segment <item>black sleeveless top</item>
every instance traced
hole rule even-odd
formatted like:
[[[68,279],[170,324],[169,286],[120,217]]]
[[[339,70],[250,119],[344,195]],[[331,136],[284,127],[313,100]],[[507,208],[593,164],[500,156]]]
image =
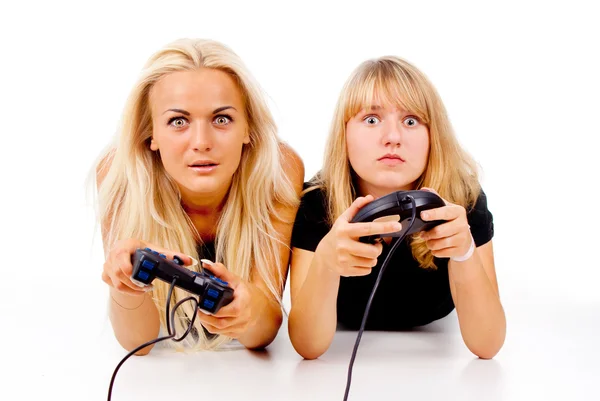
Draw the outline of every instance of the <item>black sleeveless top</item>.
[[[215,246],[214,242],[204,242],[197,245],[197,251],[200,259],[207,259],[211,261],[215,262],[216,253]]]
[[[216,255],[215,246],[214,242],[205,242],[197,244],[197,249],[198,255],[200,259],[207,259],[214,262]],[[208,339],[213,339],[216,335],[209,332],[207,330],[204,326],[202,326],[204,333]],[[200,338],[195,327],[191,330],[190,334],[196,341]]]
[[[451,295],[448,273],[448,258],[435,258],[436,269],[422,269],[413,257],[407,241],[403,241],[397,248],[384,273],[372,303],[366,328],[372,330],[399,330],[424,325],[444,317],[455,308]],[[353,330],[359,329],[367,302],[390,245],[383,243],[383,250],[378,260],[378,264],[369,275],[360,277],[341,277],[337,301],[337,314],[338,324],[342,327]],[[326,198],[322,189],[316,189],[304,194],[295,222],[292,237],[292,247],[298,248],[314,252],[322,238],[329,232],[330,227],[326,222]],[[474,207],[467,211],[468,222],[476,245],[480,246],[491,240],[494,234],[493,217],[487,206],[487,199],[483,190]],[[304,188],[309,187],[306,182]]]

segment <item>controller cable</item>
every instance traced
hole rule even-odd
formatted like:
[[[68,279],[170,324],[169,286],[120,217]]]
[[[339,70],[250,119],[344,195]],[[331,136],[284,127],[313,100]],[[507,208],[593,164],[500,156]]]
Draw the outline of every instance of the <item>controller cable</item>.
[[[176,342],[182,341],[192,330],[197,314],[194,314],[191,320],[187,330],[181,337],[177,338],[175,337],[176,335],[174,326],[175,312],[180,305],[187,301],[192,301],[195,305],[194,310],[200,305],[200,298],[197,299],[192,296],[183,299],[175,304],[174,308],[170,311],[170,303],[172,294],[177,278],[176,276],[170,285],[167,297],[166,306],[166,321],[168,336],[160,337],[147,342],[141,345],[130,352],[122,359],[116,367],[111,379],[108,394],[108,401],[111,401],[112,390],[116,375],[119,369],[127,359],[139,351],[146,347],[164,340],[171,339]]]
[[[344,396],[344,401],[348,399],[352,376],[352,371],[358,348],[366,323],[374,296],[383,274],[391,257],[406,235],[411,229],[414,223],[416,216],[416,204],[414,199],[411,195],[407,195],[402,201],[403,202],[410,200],[412,207],[412,213],[408,229],[398,238],[393,243],[390,250],[385,258],[367,303],[357,338],[354,347],[348,369],[348,372],[346,388]]]

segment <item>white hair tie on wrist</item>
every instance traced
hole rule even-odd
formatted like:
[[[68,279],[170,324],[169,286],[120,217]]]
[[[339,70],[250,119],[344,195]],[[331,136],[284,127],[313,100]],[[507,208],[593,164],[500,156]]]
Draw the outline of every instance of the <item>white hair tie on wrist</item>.
[[[469,249],[466,254],[460,257],[451,257],[450,259],[457,262],[462,262],[467,260],[473,255],[475,248],[475,244],[473,239],[471,235],[471,244]]]

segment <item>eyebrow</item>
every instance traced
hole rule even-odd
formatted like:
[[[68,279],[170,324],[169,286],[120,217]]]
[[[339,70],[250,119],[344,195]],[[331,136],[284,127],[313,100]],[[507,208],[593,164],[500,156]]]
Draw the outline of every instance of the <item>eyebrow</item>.
[[[225,110],[230,109],[237,111],[234,106],[225,106],[215,109],[212,113],[212,114],[216,114]],[[190,113],[188,111],[181,109],[169,109],[162,113],[164,114],[170,111],[183,114],[190,117]]]
[[[214,110],[212,114],[216,114],[223,111],[228,109],[232,109],[236,111],[238,110],[234,108],[236,107],[230,106],[224,106],[219,108],[218,108]]]
[[[183,114],[187,116],[190,116],[190,113],[188,111],[180,109],[169,109],[162,113],[164,114],[170,111]]]

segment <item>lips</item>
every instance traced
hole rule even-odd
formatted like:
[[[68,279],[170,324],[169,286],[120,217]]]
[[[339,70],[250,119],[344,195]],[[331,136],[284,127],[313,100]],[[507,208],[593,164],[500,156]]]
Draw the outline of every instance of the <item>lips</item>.
[[[405,160],[398,155],[396,154],[387,154],[378,159],[380,161],[389,161],[394,162],[392,161],[399,162],[405,162]]]
[[[219,164],[211,160],[197,160],[188,166],[191,167],[199,167],[197,168],[206,167],[213,167],[218,165]]]
[[[220,164],[210,159],[197,159],[187,166],[196,174],[205,175],[212,174]]]

